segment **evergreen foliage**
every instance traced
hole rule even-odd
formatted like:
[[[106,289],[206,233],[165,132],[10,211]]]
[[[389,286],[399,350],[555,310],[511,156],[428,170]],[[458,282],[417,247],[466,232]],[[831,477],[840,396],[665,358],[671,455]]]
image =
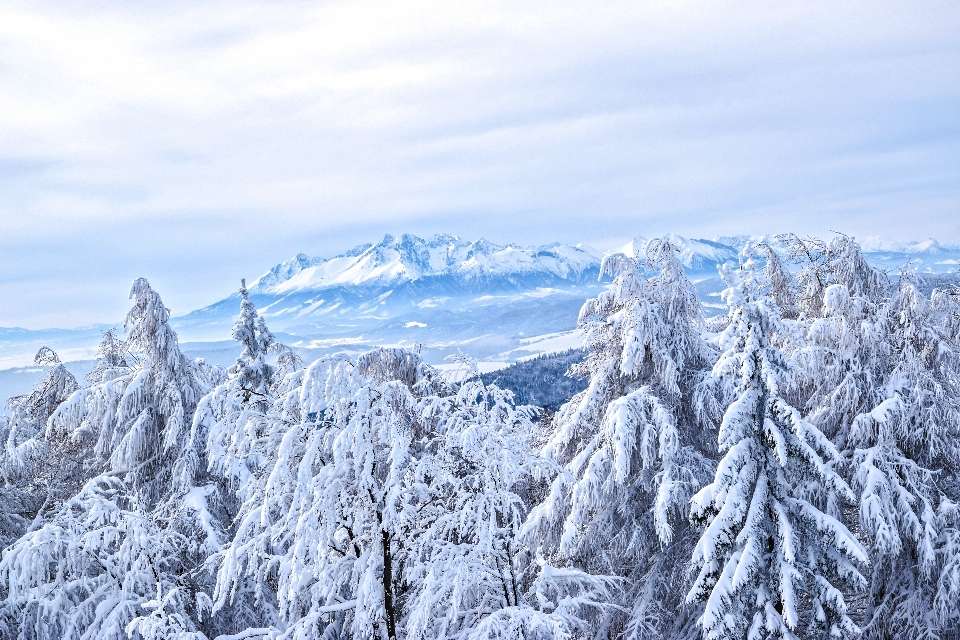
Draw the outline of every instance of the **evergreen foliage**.
[[[575,395],[585,389],[589,379],[574,374],[569,370],[584,359],[586,353],[581,349],[573,349],[559,353],[539,355],[503,369],[480,375],[485,384],[492,384],[511,391],[519,403],[540,406],[552,414]]]
[[[355,640],[628,640],[644,638],[951,638],[960,626],[960,292],[952,281],[925,279],[907,268],[894,279],[870,266],[852,237],[824,240],[791,236],[743,250],[738,268],[724,267],[726,312],[705,321],[700,301],[669,241],[650,241],[639,258],[609,255],[601,270],[615,279],[607,291],[585,303],[578,319],[584,347],[452,383],[413,352],[393,348],[305,363],[275,339],[241,283],[239,316],[233,332],[241,353],[229,369],[185,358],[159,295],[141,278],[133,283],[124,331],[105,331],[96,367],[81,383],[48,347],[36,354],[43,373],[31,393],[8,400],[0,437],[0,639]]]

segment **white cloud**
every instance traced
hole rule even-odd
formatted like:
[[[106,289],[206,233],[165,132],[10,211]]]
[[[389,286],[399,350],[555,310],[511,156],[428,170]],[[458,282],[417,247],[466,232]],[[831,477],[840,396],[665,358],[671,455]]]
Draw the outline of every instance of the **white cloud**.
[[[947,2],[904,7],[903,3],[598,3],[434,2],[401,2],[66,3],[0,5],[0,295],[0,325],[75,325],[116,318],[125,305],[125,283],[142,274],[153,279],[173,310],[183,312],[212,300],[294,252],[329,254],[387,231],[452,232],[518,242],[582,241],[675,231],[688,234],[843,230],[858,234],[960,239],[960,138],[955,115],[960,105],[960,7]]]

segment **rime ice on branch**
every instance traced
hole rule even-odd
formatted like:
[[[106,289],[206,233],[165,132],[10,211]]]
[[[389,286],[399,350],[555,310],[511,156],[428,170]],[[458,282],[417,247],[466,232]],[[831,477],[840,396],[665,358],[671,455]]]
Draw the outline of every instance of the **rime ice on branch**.
[[[854,494],[834,469],[841,455],[831,442],[782,398],[782,390],[791,385],[791,362],[771,344],[771,336],[781,329],[780,311],[768,295],[769,281],[758,273],[753,260],[747,260],[738,271],[726,270],[724,276],[729,285],[723,296],[730,308],[730,323],[719,339],[724,351],[714,368],[714,375],[733,382],[736,397],[724,414],[719,433],[720,460],[714,480],[692,499],[691,520],[704,528],[691,560],[698,573],[687,600],[705,603],[699,622],[706,638],[793,638],[805,631],[818,629],[832,637],[855,636],[857,631],[841,589],[862,589],[866,584],[857,567],[868,562],[865,550],[842,523],[818,509],[805,495],[811,491],[832,492],[851,502]],[[810,610],[806,619],[801,619],[803,598],[809,598]]]

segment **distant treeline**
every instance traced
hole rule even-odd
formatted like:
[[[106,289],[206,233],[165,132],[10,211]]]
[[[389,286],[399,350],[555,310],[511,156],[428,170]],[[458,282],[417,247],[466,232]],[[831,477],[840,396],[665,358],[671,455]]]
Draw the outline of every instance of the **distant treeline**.
[[[583,349],[576,348],[558,353],[545,354],[520,362],[509,367],[482,375],[481,379],[486,384],[493,384],[513,392],[517,403],[540,406],[552,414],[573,396],[586,388],[590,380],[570,374],[570,366],[584,360],[586,353]]]

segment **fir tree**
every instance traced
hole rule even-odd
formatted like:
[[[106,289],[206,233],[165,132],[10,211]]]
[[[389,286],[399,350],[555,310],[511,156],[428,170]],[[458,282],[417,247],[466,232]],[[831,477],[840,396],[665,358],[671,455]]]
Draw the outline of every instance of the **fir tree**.
[[[769,637],[794,638],[804,623],[833,637],[854,636],[857,631],[840,588],[859,588],[865,583],[856,566],[867,562],[866,553],[842,523],[819,510],[806,496],[831,491],[851,502],[854,495],[834,469],[841,456],[831,442],[782,398],[782,390],[790,384],[791,367],[788,359],[771,345],[771,336],[780,329],[780,311],[768,295],[769,281],[758,275],[751,259],[737,273],[726,267],[723,274],[730,286],[723,294],[731,310],[731,323],[719,339],[724,352],[714,368],[714,375],[732,382],[737,396],[725,412],[719,433],[719,451],[724,454],[712,483],[702,489],[692,500],[691,520],[705,528],[691,559],[698,574],[686,599],[705,604],[699,623],[706,638],[746,637],[752,640]],[[806,620],[801,619],[805,601],[810,604]]]
[[[627,587],[618,605],[630,613],[626,617],[614,610],[609,618],[596,623],[612,634],[624,630],[630,637],[663,636],[690,625],[689,613],[676,617],[676,610],[682,603],[674,586],[682,578],[691,542],[684,516],[688,499],[708,479],[712,464],[704,455],[706,441],[697,419],[712,413],[711,394],[698,393],[698,383],[716,355],[701,338],[701,305],[671,245],[666,241],[652,241],[646,248],[646,260],[639,262],[620,254],[606,258],[602,271],[617,276],[610,290],[585,304],[579,318],[588,355],[580,370],[590,375],[590,385],[557,412],[544,453],[563,466],[545,500],[534,509],[526,529],[534,546],[562,565],[625,578]]]

